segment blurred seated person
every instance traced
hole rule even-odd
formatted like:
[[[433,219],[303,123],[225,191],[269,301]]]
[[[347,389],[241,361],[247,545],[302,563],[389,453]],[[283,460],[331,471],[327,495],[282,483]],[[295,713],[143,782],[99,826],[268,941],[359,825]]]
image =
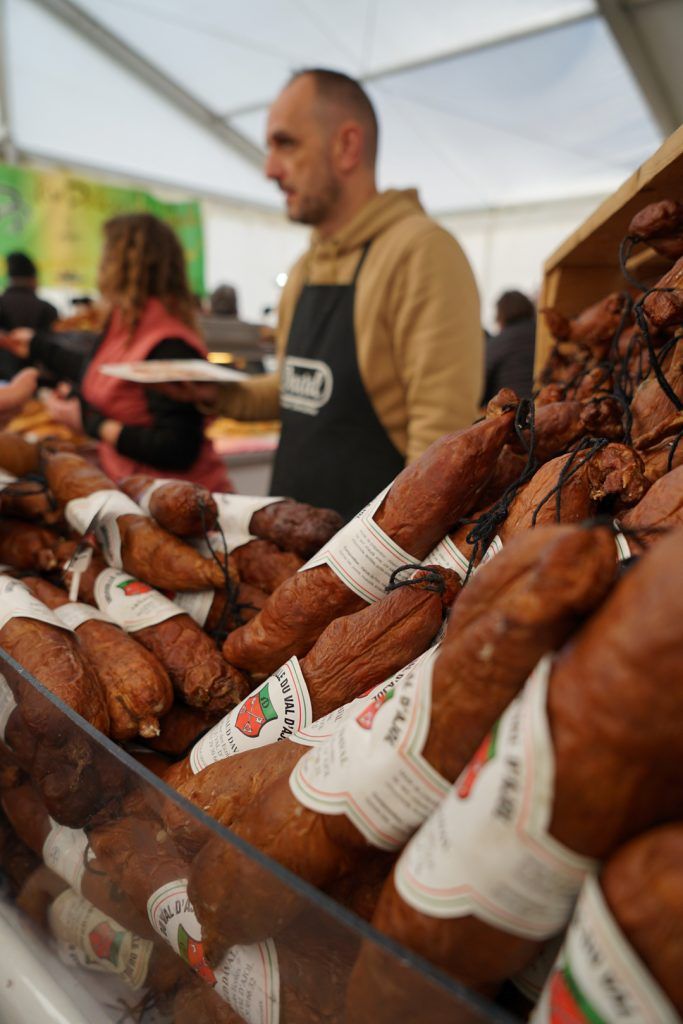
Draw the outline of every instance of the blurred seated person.
[[[520,398],[530,398],[532,392],[536,325],[534,305],[528,297],[519,291],[512,290],[502,294],[496,303],[496,319],[499,329],[499,334],[486,338],[485,351],[485,389],[482,401],[483,406],[503,387],[512,388]]]
[[[45,330],[50,328],[59,315],[54,306],[38,297],[36,293],[37,281],[37,269],[31,258],[22,252],[12,252],[6,256],[8,286],[0,298],[0,331],[6,332],[22,327],[38,330]],[[0,379],[7,380],[24,367],[28,365],[27,361],[22,359],[8,351],[0,351]]]
[[[72,312],[67,316],[60,318],[52,329],[61,332],[70,331],[99,331],[101,324],[101,313],[95,301],[89,296],[79,296],[71,299]]]
[[[237,318],[238,314],[237,294],[236,290],[233,286],[225,284],[219,286],[211,293],[210,300],[210,313],[214,316],[221,316]]]
[[[211,293],[209,301],[209,312],[200,319],[202,333],[211,352],[224,353],[230,357],[227,361],[231,363],[238,369],[253,373],[262,373],[264,368],[261,356],[261,350],[268,352],[270,347],[264,340],[262,327],[239,319],[237,291],[232,285],[222,284]]]
[[[101,373],[104,364],[144,360],[206,358],[206,348],[196,329],[193,301],[187,282],[182,248],[171,228],[148,213],[117,216],[104,225],[104,243],[99,272],[99,286],[105,306],[105,325],[94,347],[85,353],[76,336],[20,328],[0,338],[0,346],[49,370],[78,388],[78,397],[66,399],[56,395],[46,402],[54,418],[99,440],[98,457],[103,470],[115,481],[134,473],[189,479],[216,491],[231,490],[226,470],[204,433],[204,417],[192,406],[176,401],[155,390]]]

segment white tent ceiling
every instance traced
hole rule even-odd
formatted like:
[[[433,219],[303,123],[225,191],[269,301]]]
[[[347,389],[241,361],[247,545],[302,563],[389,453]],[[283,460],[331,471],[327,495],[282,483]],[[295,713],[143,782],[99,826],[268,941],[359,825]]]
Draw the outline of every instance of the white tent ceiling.
[[[601,193],[615,188],[683,118],[683,0],[409,0],[192,0],[0,0],[4,58],[0,75],[0,136],[5,152],[111,171],[250,203],[279,207],[276,188],[264,180],[259,168],[267,104],[294,68],[315,65],[333,66],[362,78],[377,104],[382,128],[380,185],[418,185],[427,206],[434,212],[487,208]]]

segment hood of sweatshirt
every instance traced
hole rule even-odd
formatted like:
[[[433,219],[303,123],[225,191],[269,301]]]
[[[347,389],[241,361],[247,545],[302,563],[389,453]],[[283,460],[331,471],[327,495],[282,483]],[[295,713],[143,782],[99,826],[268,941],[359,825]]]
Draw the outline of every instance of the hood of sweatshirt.
[[[311,254],[314,259],[320,255],[338,256],[356,250],[399,221],[416,214],[425,214],[416,189],[390,189],[375,196],[360,210],[352,220],[333,236],[323,239],[314,231],[311,242]]]

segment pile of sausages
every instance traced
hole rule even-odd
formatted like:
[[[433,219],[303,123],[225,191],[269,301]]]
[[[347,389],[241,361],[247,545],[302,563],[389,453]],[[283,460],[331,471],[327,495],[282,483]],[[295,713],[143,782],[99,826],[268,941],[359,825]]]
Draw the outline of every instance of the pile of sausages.
[[[115,484],[77,453],[0,434],[0,465],[12,478],[0,493],[0,644],[10,657],[93,728],[84,730],[11,666],[1,695],[0,861],[22,907],[72,950],[77,919],[101,934],[119,924],[130,954],[118,971],[133,988],[148,988],[176,1021],[400,1021],[453,1019],[455,999],[380,943],[314,908],[309,890],[246,851],[253,847],[468,988],[542,1022],[573,1019],[678,1021],[683,1005],[679,952],[683,941],[682,639],[683,494],[683,205],[665,200],[637,213],[622,247],[625,287],[574,317],[543,310],[555,340],[533,404],[503,390],[472,427],[440,439],[351,522],[283,498],[239,501],[187,483],[132,477]],[[673,263],[660,280],[637,282],[629,270],[629,252],[645,244]],[[165,789],[131,769],[131,757],[163,779]],[[232,834],[213,830],[192,804]],[[96,958],[92,945],[71,957]],[[125,617],[128,597],[139,618]]]

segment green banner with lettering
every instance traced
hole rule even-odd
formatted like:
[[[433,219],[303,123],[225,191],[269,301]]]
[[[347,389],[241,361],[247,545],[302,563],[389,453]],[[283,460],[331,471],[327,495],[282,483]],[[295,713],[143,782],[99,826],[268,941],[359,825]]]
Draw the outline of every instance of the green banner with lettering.
[[[102,225],[109,218],[122,213],[143,212],[154,214],[171,225],[179,237],[185,251],[190,287],[195,294],[204,294],[203,241],[200,208],[197,202],[173,203],[162,202],[145,192],[106,185],[59,171],[40,171],[16,166],[0,164],[0,256],[16,250],[26,252],[38,265],[41,283],[47,286],[89,291],[96,289],[97,271],[102,244]],[[4,267],[0,267],[0,277],[4,272]]]

